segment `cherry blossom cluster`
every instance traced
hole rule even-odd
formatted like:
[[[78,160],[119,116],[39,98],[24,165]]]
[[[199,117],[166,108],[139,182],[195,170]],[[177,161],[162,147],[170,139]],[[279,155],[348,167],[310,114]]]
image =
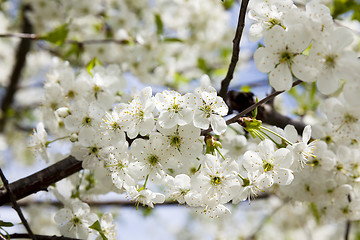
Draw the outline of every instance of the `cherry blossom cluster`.
[[[305,11],[295,6],[291,0],[282,1],[274,0],[269,1],[253,1],[249,16],[257,22],[250,27],[249,37],[253,40],[257,40],[263,37],[265,46],[258,49],[254,55],[255,62],[259,70],[265,73],[269,73],[269,81],[271,86],[278,90],[287,90],[291,89],[293,77],[306,82],[316,82],[320,92],[324,94],[330,94],[335,92],[340,86],[342,81],[346,81],[345,95],[350,94],[351,86],[355,85],[359,75],[359,64],[356,53],[348,48],[353,40],[353,35],[350,30],[344,27],[337,27],[334,23],[329,8],[317,1],[312,1],[306,4]]]
[[[60,49],[64,53],[69,53],[67,58],[73,60],[78,56],[77,62],[82,66],[88,62],[95,56],[106,64],[116,63],[146,83],[161,84],[165,82],[170,85],[175,86],[184,81],[194,79],[209,69],[219,69],[226,68],[226,60],[223,55],[218,53],[220,49],[224,52],[230,52],[232,48],[226,43],[231,41],[232,36],[229,24],[230,14],[217,0],[210,0],[205,4],[200,0],[189,1],[183,0],[178,1],[164,0],[149,1],[95,0],[88,1],[80,0],[75,3],[71,2],[65,2],[37,0],[23,1],[32,6],[32,11],[28,15],[36,33],[41,34],[47,33],[64,24],[68,23],[68,30],[67,39],[77,41],[94,41],[106,39],[116,41],[108,41],[97,43],[84,44],[79,47],[75,45],[67,44]],[[247,59],[246,54],[242,54],[241,59]]]
[[[32,137],[31,147],[39,152],[42,158],[48,161],[57,161],[47,152],[54,142],[63,142],[70,148],[69,153],[81,161],[84,170],[72,178],[67,190],[72,193],[68,200],[53,190],[66,207],[57,213],[55,218],[63,235],[81,238],[88,237],[90,227],[98,220],[103,233],[111,239],[113,232],[111,216],[106,215],[104,221],[91,213],[89,207],[79,200],[110,192],[125,194],[137,206],[142,205],[150,207],[171,200],[194,207],[212,217],[219,217],[230,212],[228,205],[251,200],[265,192],[271,192],[280,198],[310,204],[314,215],[325,221],[332,219],[360,220],[359,195],[360,165],[360,125],[359,88],[360,64],[356,53],[349,48],[353,37],[347,28],[335,26],[329,8],[315,1],[307,3],[304,9],[297,7],[289,0],[278,0],[262,1],[252,0],[250,4],[249,17],[256,22],[250,28],[249,36],[251,40],[264,39],[264,46],[258,48],[254,54],[254,60],[259,70],[269,74],[269,84],[277,90],[290,90],[294,77],[312,85],[315,81],[323,99],[315,115],[303,117],[308,124],[300,137],[294,126],[289,125],[282,129],[262,124],[256,117],[243,117],[235,124],[227,125],[228,107],[212,86],[207,75],[201,76],[201,86],[186,94],[171,89],[155,93],[150,86],[127,94],[125,90],[124,68],[116,65],[96,66],[89,71],[79,69],[76,73],[67,62],[57,61],[44,86],[43,123],[39,123]],[[190,17],[178,22],[170,22],[171,15],[189,15],[184,9],[171,7],[160,17],[171,27],[183,29]],[[133,2],[120,5],[135,8],[142,4]],[[150,55],[149,59],[138,57],[144,65],[153,61]],[[145,82],[147,75],[138,75]],[[203,132],[211,127],[209,135]],[[160,1],[165,7],[168,1]],[[178,31],[186,36],[187,32]]]

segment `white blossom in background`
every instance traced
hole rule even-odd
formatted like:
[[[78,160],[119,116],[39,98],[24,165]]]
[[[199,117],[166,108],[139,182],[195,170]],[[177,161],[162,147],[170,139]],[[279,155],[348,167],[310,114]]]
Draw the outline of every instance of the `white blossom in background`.
[[[39,153],[42,158],[43,159],[47,162],[49,161],[48,152],[47,154],[48,137],[47,133],[42,122],[41,122],[37,124],[36,129],[33,130],[33,133],[30,140],[29,147],[35,152]]]
[[[132,186],[130,188],[129,186],[128,192],[131,198],[137,203],[141,204],[145,206],[146,205],[152,208],[154,207],[154,204],[163,203],[165,200],[165,195],[162,195],[164,194],[154,192],[148,189],[137,189],[136,187]]]
[[[90,232],[89,226],[91,226],[98,218],[95,213],[90,213],[90,207],[85,203],[77,199],[75,199],[70,202],[68,207],[64,208],[57,212],[54,218],[56,223],[59,224],[60,232],[63,236],[70,237],[74,238],[87,239]]]

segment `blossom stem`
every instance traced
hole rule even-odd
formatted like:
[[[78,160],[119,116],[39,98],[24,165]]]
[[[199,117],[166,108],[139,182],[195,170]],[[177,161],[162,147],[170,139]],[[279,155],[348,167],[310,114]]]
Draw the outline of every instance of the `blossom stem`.
[[[288,140],[284,137],[277,133],[265,127],[261,126],[260,125],[260,129],[262,129],[269,132],[285,141],[287,144],[292,145],[294,144]]]
[[[273,142],[274,142],[275,145],[279,148],[281,148],[281,145],[277,143],[274,139],[261,129],[261,126],[259,130],[259,131],[267,137]]]
[[[218,148],[219,147],[215,147],[216,150],[223,159],[225,160],[225,158],[222,154]]]
[[[63,137],[57,138],[53,140],[49,141],[48,140],[45,144],[45,147],[48,147],[48,145],[56,141],[68,138],[70,138],[70,136],[65,136]]]

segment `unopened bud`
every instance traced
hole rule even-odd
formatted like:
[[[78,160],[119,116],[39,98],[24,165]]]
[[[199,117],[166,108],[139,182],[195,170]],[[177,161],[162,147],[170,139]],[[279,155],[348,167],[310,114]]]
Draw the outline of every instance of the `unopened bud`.
[[[77,133],[73,133],[70,135],[70,139],[68,139],[72,142],[74,142],[78,141],[78,134]]]
[[[59,108],[55,111],[58,116],[64,118],[71,114],[71,110],[70,112],[69,108],[65,107],[60,107],[62,108]]]

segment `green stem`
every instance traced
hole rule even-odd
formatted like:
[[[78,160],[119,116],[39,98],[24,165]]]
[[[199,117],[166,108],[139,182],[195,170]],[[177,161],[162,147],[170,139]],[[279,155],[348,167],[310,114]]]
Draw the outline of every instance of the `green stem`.
[[[265,127],[261,126],[260,125],[260,129],[267,131],[278,137],[286,142],[287,144],[292,145],[294,144],[288,140],[284,137],[277,133]]]
[[[223,156],[218,148],[219,147],[215,147],[216,150],[225,161],[225,157]]]
[[[265,138],[260,132],[259,134],[259,131],[254,129],[252,132],[258,137],[260,137],[258,138],[262,141],[266,139]]]
[[[266,133],[261,129],[259,131],[267,137],[272,141],[275,143],[278,148],[281,148],[281,145],[279,144],[272,138]]]
[[[47,141],[45,144],[46,147],[48,147],[48,145],[56,141],[68,138],[70,138],[70,136],[66,136],[58,138],[57,138],[51,141]]]

